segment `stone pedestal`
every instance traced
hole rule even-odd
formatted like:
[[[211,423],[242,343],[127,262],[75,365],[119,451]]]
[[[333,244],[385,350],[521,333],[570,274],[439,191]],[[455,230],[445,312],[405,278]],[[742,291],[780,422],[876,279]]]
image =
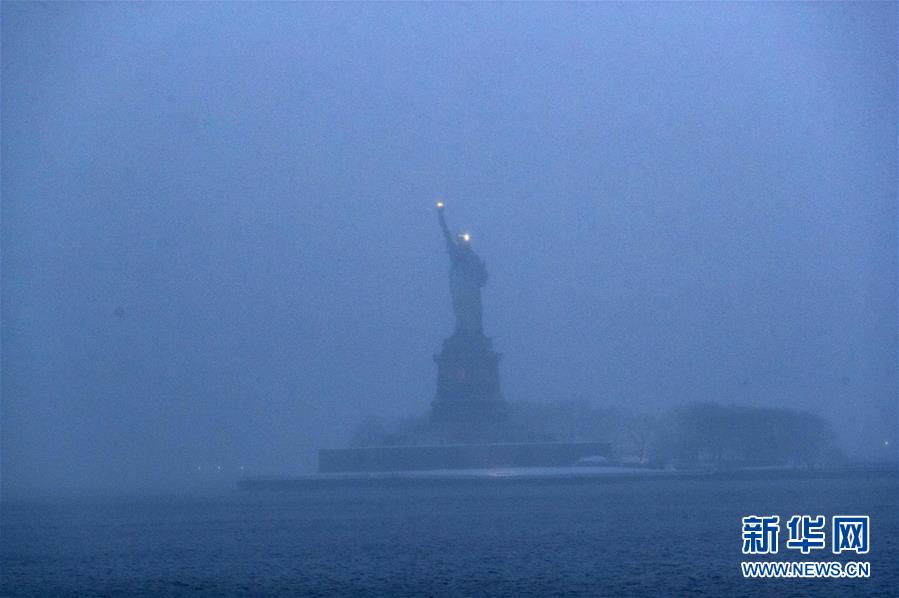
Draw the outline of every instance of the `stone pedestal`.
[[[441,353],[433,357],[439,369],[436,397],[432,403],[431,421],[435,423],[468,423],[475,424],[503,420],[506,415],[505,402],[501,394],[498,367],[500,356],[492,348],[492,340],[482,334],[457,333],[444,340]]]

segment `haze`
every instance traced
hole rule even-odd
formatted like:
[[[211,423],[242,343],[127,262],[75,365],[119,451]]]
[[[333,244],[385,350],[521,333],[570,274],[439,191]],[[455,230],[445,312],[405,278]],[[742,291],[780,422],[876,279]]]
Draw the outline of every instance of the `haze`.
[[[436,384],[433,355],[452,324],[443,244],[432,203],[445,200],[450,226],[468,231],[491,276],[485,291],[485,328],[503,357],[501,376],[506,399],[517,401],[585,400],[654,411],[692,400],[793,407],[828,416],[853,459],[882,459],[895,454],[897,430],[896,175],[896,7],[889,3],[691,4],[50,4],[2,3],[2,470],[4,494],[178,488],[213,470],[230,484],[242,473],[312,472],[317,447],[345,445],[356,424],[372,415],[386,422],[426,412]]]

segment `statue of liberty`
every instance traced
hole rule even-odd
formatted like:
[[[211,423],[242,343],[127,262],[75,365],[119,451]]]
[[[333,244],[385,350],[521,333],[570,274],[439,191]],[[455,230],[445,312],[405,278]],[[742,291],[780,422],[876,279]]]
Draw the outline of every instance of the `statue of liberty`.
[[[436,207],[440,226],[445,239],[450,261],[449,279],[453,310],[456,322],[454,334],[444,340],[441,352],[433,356],[438,368],[436,395],[432,403],[431,422],[463,426],[457,432],[463,436],[470,432],[477,438],[481,438],[476,432],[479,426],[502,420],[506,417],[505,403],[501,393],[498,364],[501,356],[492,349],[492,340],[483,333],[481,288],[487,283],[487,271],[485,265],[472,248],[470,236],[465,232],[453,237],[446,222],[443,202],[437,202]]]
[[[436,206],[440,226],[444,235],[451,264],[450,271],[450,286],[452,305],[456,320],[456,334],[464,336],[483,336],[481,290],[487,281],[487,271],[484,263],[472,249],[469,234],[461,233],[454,238],[450,232],[444,216],[444,203],[438,201]]]

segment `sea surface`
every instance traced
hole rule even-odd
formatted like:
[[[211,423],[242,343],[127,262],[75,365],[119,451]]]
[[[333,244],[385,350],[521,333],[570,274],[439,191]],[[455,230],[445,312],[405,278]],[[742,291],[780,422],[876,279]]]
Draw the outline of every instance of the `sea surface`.
[[[180,497],[3,503],[0,524],[0,593],[4,596],[278,596],[283,595],[408,596],[412,595],[513,596],[581,595],[588,596],[899,596],[899,488],[895,474],[831,479],[683,479],[540,481],[505,483],[351,485],[312,488],[293,493],[228,493],[212,497]],[[752,514],[779,514],[782,520],[796,514],[862,514],[871,516],[871,552],[863,557],[833,557],[827,549],[806,557],[783,546],[785,530],[777,558],[796,560],[868,560],[872,566],[870,579],[744,579],[741,574],[741,517]]]

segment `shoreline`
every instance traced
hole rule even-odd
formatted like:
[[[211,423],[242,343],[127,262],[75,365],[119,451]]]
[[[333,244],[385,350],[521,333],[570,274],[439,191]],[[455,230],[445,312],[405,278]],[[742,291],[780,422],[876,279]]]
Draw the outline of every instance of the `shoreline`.
[[[469,470],[442,470],[365,473],[315,474],[303,476],[257,476],[240,479],[236,484],[238,490],[245,492],[286,492],[329,487],[383,487],[536,484],[585,484],[669,480],[720,481],[846,479],[881,477],[899,477],[899,469],[894,465],[873,466],[824,469],[765,468],[708,471],[698,470],[657,470],[642,468],[610,467],[586,467],[504,468]]]

